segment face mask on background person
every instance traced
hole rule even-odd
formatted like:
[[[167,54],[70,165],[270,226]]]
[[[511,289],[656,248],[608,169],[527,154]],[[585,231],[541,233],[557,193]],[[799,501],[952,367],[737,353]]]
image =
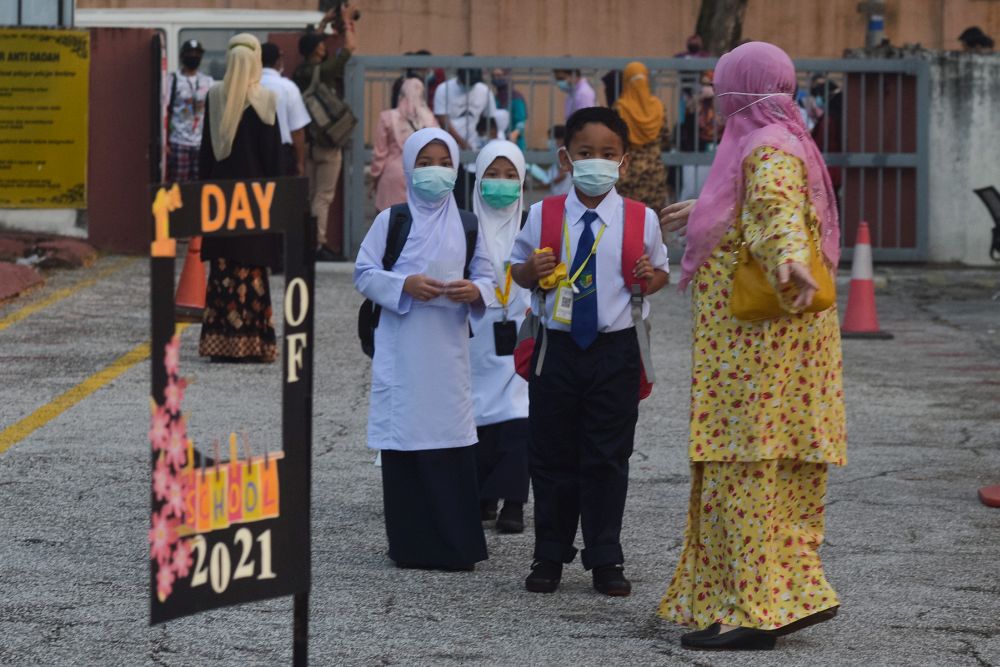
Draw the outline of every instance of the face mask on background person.
[[[594,197],[604,195],[612,189],[619,179],[619,169],[624,160],[624,155],[622,160],[616,164],[613,160],[597,159],[588,159],[572,161],[573,169],[572,179],[575,186],[579,188],[584,194]]]
[[[414,169],[412,175],[412,185],[417,194],[423,199],[430,202],[435,202],[442,199],[454,190],[458,172],[452,167],[428,166]]]
[[[556,82],[557,87],[562,91],[568,93],[571,91],[571,85],[568,79],[558,79]]]
[[[500,209],[505,208],[516,202],[521,197],[521,186],[519,181],[511,179],[483,179],[481,182],[481,190],[484,201],[493,208]]]
[[[553,138],[548,138],[547,144],[548,150],[552,152],[556,152],[560,147],[557,140]]]
[[[194,54],[190,55],[183,55],[181,59],[182,64],[186,69],[193,70],[197,69],[200,65],[202,59],[201,55]]]

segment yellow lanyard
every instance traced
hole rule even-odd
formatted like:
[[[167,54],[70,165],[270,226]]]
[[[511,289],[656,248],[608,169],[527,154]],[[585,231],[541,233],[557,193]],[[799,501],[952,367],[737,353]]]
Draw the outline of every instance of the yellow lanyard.
[[[596,237],[589,254],[580,265],[575,273],[569,279],[569,284],[574,285],[587,264],[596,251],[603,235],[607,227],[603,224]],[[570,246],[570,240],[568,228],[565,215],[564,216],[564,223],[563,227],[566,252],[566,258],[570,258],[570,266],[572,262]]]
[[[511,265],[509,261],[504,262],[505,270],[504,288],[501,292],[499,285],[494,289],[498,300],[506,313],[507,308],[510,296],[512,280]]]

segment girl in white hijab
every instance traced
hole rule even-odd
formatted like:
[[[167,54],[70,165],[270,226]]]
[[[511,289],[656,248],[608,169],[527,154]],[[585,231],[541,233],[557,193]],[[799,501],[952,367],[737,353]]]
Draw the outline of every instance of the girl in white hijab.
[[[276,243],[272,234],[257,234],[249,236],[207,237],[202,244],[202,259],[211,262],[198,353],[215,361],[274,361],[277,354],[276,334],[273,325],[267,266],[273,265]],[[259,84],[262,70],[260,44],[252,34],[239,34],[229,41],[226,72],[223,81],[210,89],[199,157],[199,176],[205,180],[268,178],[280,176],[280,134],[275,119],[275,96]]]
[[[494,299],[494,274],[482,235],[478,235],[468,278],[464,278],[467,239],[453,193],[459,162],[457,144],[449,134],[433,127],[413,132],[403,146],[403,161],[407,184],[407,208],[413,223],[395,266],[382,268],[392,208],[378,214],[360,249],[353,277],[357,290],[383,308],[375,333],[368,429],[368,447],[381,450],[385,517],[390,557],[398,566],[466,571],[488,556],[479,516],[475,450],[472,446],[477,442],[471,387],[469,353],[470,314],[474,319],[483,315],[485,302]]]
[[[508,141],[496,140],[486,145],[479,154],[476,163],[476,173],[480,175],[473,197],[473,207],[480,224],[480,233],[490,257],[497,286],[483,318],[474,324],[472,345],[472,379],[475,416],[479,441],[477,448],[481,517],[484,521],[497,519],[497,530],[507,533],[523,533],[523,505],[527,501],[529,486],[528,451],[528,383],[516,373],[512,354],[517,332],[529,306],[529,294],[510,280],[508,259],[523,219],[523,184],[525,176],[525,159],[517,145]],[[497,505],[499,498],[505,502],[497,518]]]

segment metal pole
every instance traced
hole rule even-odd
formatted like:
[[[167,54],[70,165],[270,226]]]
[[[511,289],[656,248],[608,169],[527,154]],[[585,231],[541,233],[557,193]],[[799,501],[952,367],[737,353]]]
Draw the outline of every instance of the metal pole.
[[[294,610],[293,633],[293,667],[306,667],[308,663],[308,632],[309,610],[309,591],[294,595],[293,601]]]

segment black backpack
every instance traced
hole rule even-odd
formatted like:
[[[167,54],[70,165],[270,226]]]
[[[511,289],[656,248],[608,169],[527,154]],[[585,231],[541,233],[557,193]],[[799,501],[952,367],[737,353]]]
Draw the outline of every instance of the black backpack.
[[[391,206],[385,250],[382,261],[383,269],[391,270],[401,254],[410,230],[412,219],[408,204],[404,203]],[[358,334],[363,352],[370,358],[374,356],[374,330],[378,326],[382,308],[369,299],[365,299],[358,312]],[[474,254],[478,236],[478,221],[475,215],[469,211],[459,210],[466,240],[466,255],[464,269],[464,277],[468,280],[470,273],[470,265]]]

